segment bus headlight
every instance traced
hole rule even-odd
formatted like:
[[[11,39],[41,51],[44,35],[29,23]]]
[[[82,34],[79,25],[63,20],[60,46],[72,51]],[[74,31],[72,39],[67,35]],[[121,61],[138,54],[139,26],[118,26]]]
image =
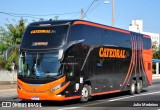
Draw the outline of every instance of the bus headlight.
[[[63,54],[64,50],[62,49],[60,49],[58,55],[58,60],[62,60],[63,56]]]
[[[61,84],[58,85],[58,86],[51,88],[51,91],[54,91],[61,88]]]

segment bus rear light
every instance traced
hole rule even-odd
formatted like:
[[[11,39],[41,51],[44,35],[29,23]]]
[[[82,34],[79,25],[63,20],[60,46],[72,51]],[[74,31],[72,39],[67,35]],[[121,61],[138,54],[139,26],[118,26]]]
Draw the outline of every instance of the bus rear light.
[[[64,50],[62,49],[60,49],[58,53],[58,60],[62,60],[63,58],[63,54]]]

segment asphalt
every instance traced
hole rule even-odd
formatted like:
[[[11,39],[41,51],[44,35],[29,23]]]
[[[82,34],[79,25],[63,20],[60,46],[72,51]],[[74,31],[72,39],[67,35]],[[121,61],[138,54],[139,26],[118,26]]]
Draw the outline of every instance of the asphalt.
[[[16,89],[13,87],[16,87],[16,83],[15,86],[11,86],[14,88],[5,88],[0,90],[0,101],[13,101],[17,103],[38,103],[42,104],[42,109],[41,107],[27,108],[16,107],[8,108],[0,108],[0,110],[42,110],[160,110],[160,77],[158,76],[153,76],[153,85],[144,89],[141,94],[137,94],[133,96],[129,95],[128,92],[124,92],[112,94],[107,95],[97,96],[93,98],[88,102],[86,103],[82,103],[78,101],[80,100],[74,100],[62,102],[46,101],[26,101],[18,99],[17,96]],[[158,107],[154,106],[149,107],[139,106],[138,105],[142,105],[142,103],[148,104],[149,103],[158,104]],[[5,86],[7,85],[0,85],[0,87]],[[138,104],[135,106],[134,105]]]

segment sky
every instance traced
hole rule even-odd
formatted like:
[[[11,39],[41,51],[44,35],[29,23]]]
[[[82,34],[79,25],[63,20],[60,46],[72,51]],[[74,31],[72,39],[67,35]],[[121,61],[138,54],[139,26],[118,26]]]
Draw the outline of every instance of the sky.
[[[38,20],[39,18],[43,18],[46,20],[53,18],[57,15],[59,16],[58,20],[65,19],[79,19],[80,17],[80,10],[83,9],[85,13],[87,10],[86,17],[83,19],[90,21],[102,24],[111,26],[112,18],[112,0],[99,0],[95,0],[93,4],[90,8],[89,7],[93,1],[94,0],[1,0],[0,7],[0,26],[5,26],[3,25],[8,23],[12,23],[16,22],[11,20],[14,19],[18,21],[21,17],[28,20],[28,23],[32,22],[34,18],[34,20]],[[128,30],[129,26],[134,19],[141,20],[143,20],[143,31],[146,32],[159,33],[160,35],[160,0],[114,0],[115,4],[115,27],[116,27]],[[104,4],[105,1],[109,1],[109,3],[108,4]],[[44,16],[36,16],[38,15],[46,15]],[[89,9],[87,12],[88,7]]]

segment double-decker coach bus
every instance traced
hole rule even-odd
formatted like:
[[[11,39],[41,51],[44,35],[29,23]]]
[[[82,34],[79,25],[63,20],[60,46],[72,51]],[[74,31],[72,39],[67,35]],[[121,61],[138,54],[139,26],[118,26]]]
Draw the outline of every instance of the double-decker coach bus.
[[[17,89],[18,94],[18,98],[22,99],[33,100],[50,100],[61,101],[73,99],[79,99],[83,102],[87,101],[93,96],[112,93],[123,91],[130,91],[130,94],[140,93],[144,87],[146,87],[152,84],[152,53],[151,40],[150,36],[145,35],[128,31],[121,29],[103,25],[87,21],[79,20],[59,20],[55,21],[49,20],[51,21],[46,21],[31,23],[27,28],[23,36],[22,41],[20,45],[20,50]]]

